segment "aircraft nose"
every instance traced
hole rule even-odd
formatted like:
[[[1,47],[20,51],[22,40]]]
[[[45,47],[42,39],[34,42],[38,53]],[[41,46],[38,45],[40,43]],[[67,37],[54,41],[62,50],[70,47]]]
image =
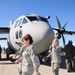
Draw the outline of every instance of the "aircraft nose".
[[[35,32],[34,35],[34,41],[36,42],[34,42],[38,50],[38,47],[40,47],[38,51],[38,53],[40,53],[44,51],[45,50],[47,50],[51,43],[54,37],[53,29],[47,24],[44,25],[43,23],[42,25],[40,25],[36,28],[34,32]]]

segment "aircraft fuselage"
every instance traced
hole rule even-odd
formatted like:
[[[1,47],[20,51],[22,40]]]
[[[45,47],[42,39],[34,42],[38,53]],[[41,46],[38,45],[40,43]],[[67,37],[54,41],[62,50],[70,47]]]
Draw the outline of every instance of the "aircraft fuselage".
[[[9,37],[8,39],[9,45],[12,49],[16,51],[17,50],[21,47],[17,44],[15,43],[17,42],[21,43],[21,41],[22,37],[26,35],[26,34],[30,34],[33,38],[34,43],[33,41],[33,43],[35,46],[38,53],[41,53],[48,49],[52,42],[54,38],[54,32],[52,28],[46,18],[36,15],[32,14],[33,15],[25,15],[18,18],[13,24],[10,30]]]

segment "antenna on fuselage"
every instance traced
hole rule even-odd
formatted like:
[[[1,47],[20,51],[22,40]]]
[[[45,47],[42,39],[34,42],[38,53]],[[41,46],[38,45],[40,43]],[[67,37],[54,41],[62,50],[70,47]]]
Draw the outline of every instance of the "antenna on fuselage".
[[[49,19],[50,17],[51,16],[46,16],[46,19]]]

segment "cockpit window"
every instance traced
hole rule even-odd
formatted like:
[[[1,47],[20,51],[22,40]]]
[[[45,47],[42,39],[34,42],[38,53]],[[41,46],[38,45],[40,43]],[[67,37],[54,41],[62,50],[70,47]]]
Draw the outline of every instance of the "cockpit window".
[[[33,21],[38,20],[36,16],[27,16],[27,18],[31,21]]]
[[[43,21],[48,22],[46,18],[40,17],[39,17],[41,21]]]
[[[22,17],[19,21],[18,26],[21,25],[22,21]]]
[[[24,24],[28,22],[24,17],[22,24]]]
[[[21,19],[16,21],[14,28],[15,28],[20,25],[21,25],[22,19],[21,17]]]
[[[19,22],[19,20],[17,20],[14,27],[15,28],[18,26]]]
[[[28,22],[25,18],[20,18],[22,19],[17,20],[14,27],[15,29],[17,26],[21,26],[19,25],[24,24]]]

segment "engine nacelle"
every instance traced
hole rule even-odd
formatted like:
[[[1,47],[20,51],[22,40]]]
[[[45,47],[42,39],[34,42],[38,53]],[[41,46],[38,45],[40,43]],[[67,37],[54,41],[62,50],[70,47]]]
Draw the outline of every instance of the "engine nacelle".
[[[55,36],[54,34],[55,38],[60,39],[61,37],[61,35],[55,30],[54,29]]]
[[[61,38],[61,35],[59,33],[56,38],[59,39]]]

